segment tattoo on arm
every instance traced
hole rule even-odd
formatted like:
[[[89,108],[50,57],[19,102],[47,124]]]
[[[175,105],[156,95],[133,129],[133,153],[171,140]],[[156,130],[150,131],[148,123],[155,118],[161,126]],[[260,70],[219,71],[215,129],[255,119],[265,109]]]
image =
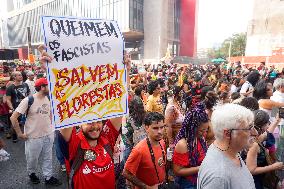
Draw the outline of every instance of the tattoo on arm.
[[[128,171],[126,170],[125,169],[123,174],[125,178],[131,182],[136,186],[137,186],[142,189],[146,189],[147,187],[147,185],[140,180],[134,175]]]

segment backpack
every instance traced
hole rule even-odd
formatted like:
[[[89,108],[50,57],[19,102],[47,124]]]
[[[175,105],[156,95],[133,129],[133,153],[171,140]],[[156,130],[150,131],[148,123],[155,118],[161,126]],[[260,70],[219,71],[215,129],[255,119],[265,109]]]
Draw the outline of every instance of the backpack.
[[[33,95],[29,96],[28,97],[28,107],[25,115],[27,118],[27,116],[29,112],[29,110],[34,101],[34,99]],[[48,96],[47,97],[50,101],[50,97]]]
[[[28,106],[25,114],[19,116],[21,117],[18,119],[20,119],[19,123],[22,125],[25,125],[26,120],[29,112],[30,108],[34,101],[34,97],[32,96],[28,96]]]

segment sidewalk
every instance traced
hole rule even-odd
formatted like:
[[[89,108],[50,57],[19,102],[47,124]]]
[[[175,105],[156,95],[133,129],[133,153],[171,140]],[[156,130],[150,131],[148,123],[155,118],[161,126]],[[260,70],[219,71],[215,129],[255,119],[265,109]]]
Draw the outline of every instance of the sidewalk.
[[[0,189],[37,189],[52,188],[45,186],[40,167],[39,168],[37,173],[40,179],[41,183],[36,185],[30,183],[26,170],[26,161],[24,151],[24,142],[20,140],[16,143],[12,143],[12,140],[7,140],[4,136],[2,131],[0,135],[4,140],[6,144],[5,150],[10,154],[10,159],[5,162],[0,162]],[[62,189],[66,189],[67,187],[66,173],[60,172],[60,166],[56,158],[55,149],[53,149],[53,166],[54,174],[63,184],[58,187],[52,187],[55,188]],[[39,162],[41,166],[41,159]]]

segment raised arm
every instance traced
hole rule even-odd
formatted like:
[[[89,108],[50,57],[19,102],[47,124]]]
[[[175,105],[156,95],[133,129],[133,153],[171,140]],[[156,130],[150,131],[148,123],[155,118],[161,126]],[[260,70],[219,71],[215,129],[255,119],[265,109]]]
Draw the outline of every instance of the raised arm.
[[[68,142],[70,141],[73,129],[73,127],[68,127],[70,128],[66,128],[60,129],[60,132],[65,141]]]
[[[117,131],[119,131],[122,125],[122,118],[124,117],[119,117],[115,118],[111,118],[110,120],[113,126],[114,126]]]

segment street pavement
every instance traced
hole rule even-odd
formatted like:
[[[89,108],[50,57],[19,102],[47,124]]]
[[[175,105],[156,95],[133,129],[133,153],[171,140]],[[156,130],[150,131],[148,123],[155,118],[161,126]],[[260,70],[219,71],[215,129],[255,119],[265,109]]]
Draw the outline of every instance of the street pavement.
[[[49,187],[45,186],[44,181],[41,170],[41,159],[39,163],[37,175],[39,176],[41,183],[35,185],[30,182],[26,170],[26,163],[24,149],[24,142],[20,140],[16,143],[12,143],[12,139],[8,140],[3,136],[3,132],[0,132],[0,137],[4,140],[6,145],[5,149],[10,155],[10,159],[5,162],[0,162],[0,189],[39,189],[50,188],[67,189],[67,181],[65,172],[61,172],[59,164],[55,154],[55,148],[53,148],[53,164],[54,176],[60,180],[63,184],[58,187]]]

